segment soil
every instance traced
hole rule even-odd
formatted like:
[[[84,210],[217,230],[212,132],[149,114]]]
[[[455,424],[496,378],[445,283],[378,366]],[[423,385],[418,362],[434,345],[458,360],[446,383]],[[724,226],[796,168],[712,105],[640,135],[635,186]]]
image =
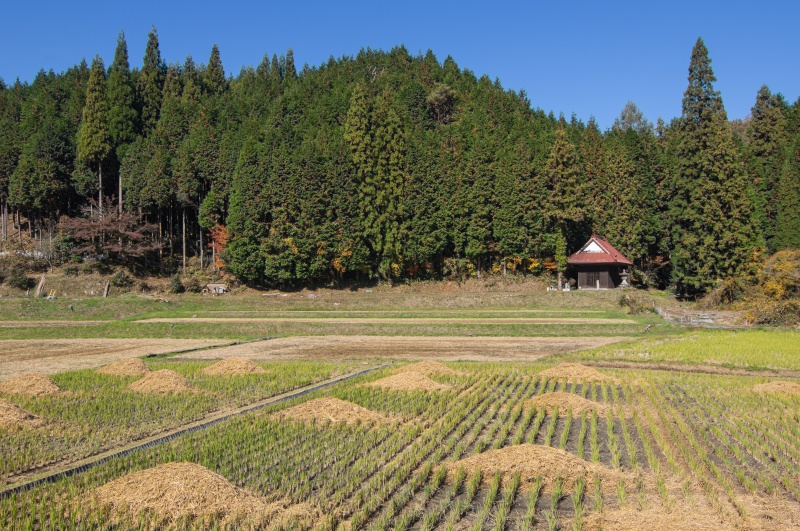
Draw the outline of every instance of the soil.
[[[630,341],[629,337],[619,336],[597,337],[479,337],[457,336],[374,336],[355,335],[351,336],[295,336],[189,353],[181,354],[175,357],[191,359],[216,359],[238,356],[246,357],[253,360],[336,360],[390,358],[414,360],[434,359],[441,361],[533,361],[551,355],[598,347],[622,341]]]
[[[524,488],[530,488],[534,483],[537,476],[541,476],[544,488],[548,489],[554,486],[557,478],[561,476],[565,492],[572,490],[578,478],[583,477],[589,485],[593,477],[600,476],[604,484],[614,487],[621,476],[620,472],[596,463],[591,463],[563,450],[547,446],[527,443],[488,451],[448,464],[448,471],[453,475],[461,466],[465,469],[469,478],[478,468],[482,471],[484,479],[488,481],[498,470],[504,476],[504,480],[510,479],[516,473],[520,473],[520,485]]]
[[[379,423],[388,421],[386,416],[362,407],[356,404],[333,397],[324,397],[309,401],[276,413],[276,416],[300,420],[353,424],[360,423]]]
[[[143,376],[151,372],[151,369],[139,358],[125,358],[127,359],[122,359],[97,369],[95,372],[102,374],[113,376]]]
[[[568,383],[587,381],[611,381],[618,383],[617,379],[603,374],[593,368],[579,364],[571,363],[563,363],[555,367],[540,372],[539,375],[549,378],[565,378]]]
[[[39,373],[33,372],[29,372],[11,378],[0,383],[0,392],[12,395],[21,395],[38,397],[52,395],[62,392],[63,390],[50,380],[49,376]]]
[[[781,381],[774,381],[768,383],[760,384],[753,387],[753,390],[758,392],[782,394],[796,395],[800,395],[800,383]]]
[[[403,372],[364,385],[368,386],[401,391],[441,391],[451,389],[451,386],[438,383],[432,380],[425,375],[415,372]]]
[[[0,427],[4,428],[19,427],[27,427],[41,424],[41,419],[35,415],[28,412],[16,405],[4,399],[0,398]]]
[[[232,484],[228,480],[204,467],[193,463],[180,462],[164,464],[119,478],[100,487],[95,492],[98,503],[103,506],[110,506],[113,512],[126,513],[135,518],[142,514],[156,514],[160,522],[170,522],[182,517],[195,517],[214,514],[226,517],[237,517],[268,512],[268,506],[259,498]]]
[[[129,389],[137,392],[155,394],[192,393],[198,391],[189,385],[186,379],[181,375],[174,371],[167,369],[163,369],[148,374],[143,378],[134,382],[129,385]]]
[[[404,366],[399,368],[394,371],[395,373],[414,372],[428,376],[439,374],[452,375],[458,375],[462,373],[435,361],[427,360],[424,361]]]
[[[262,367],[245,357],[235,357],[222,360],[202,370],[202,373],[208,375],[234,375],[257,374],[265,374],[267,371]]]
[[[705,530],[714,531],[726,528],[726,524],[708,508],[704,510],[677,505],[668,512],[663,508],[649,509],[642,511],[632,507],[604,511],[600,513],[593,513],[587,516],[581,529],[592,531],[604,529],[611,529],[619,531],[687,531],[694,530],[701,531]]]
[[[214,340],[162,339],[115,339],[100,338],[96,339],[45,339],[23,340],[0,340],[0,380],[30,371],[52,374],[79,369],[94,369],[120,359],[185,350],[229,343],[228,341]]]
[[[424,317],[418,318],[397,318],[393,317],[379,318],[370,317],[358,318],[320,317],[196,317],[179,318],[153,318],[134,321],[138,323],[283,323],[365,324],[400,324],[415,325],[448,324],[481,324],[514,325],[557,325],[561,324],[582,325],[600,325],[637,324],[637,320],[612,318],[527,318],[523,317],[503,318],[466,318],[462,317],[454,318],[445,317],[437,318]]]
[[[536,407],[545,407],[548,413],[554,411],[557,407],[560,415],[566,415],[568,410],[572,410],[573,416],[580,416],[584,411],[588,413],[596,411],[599,416],[604,416],[613,410],[608,405],[595,402],[572,393],[557,391],[558,392],[547,393],[536,397],[525,402],[525,408]]]

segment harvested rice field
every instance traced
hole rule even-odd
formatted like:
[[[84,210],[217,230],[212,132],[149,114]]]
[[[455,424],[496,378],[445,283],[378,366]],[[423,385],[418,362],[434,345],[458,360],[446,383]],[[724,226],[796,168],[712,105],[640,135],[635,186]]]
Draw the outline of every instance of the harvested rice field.
[[[800,528],[800,398],[784,378],[773,385],[763,376],[686,373],[660,370],[597,368],[550,363],[425,363],[387,367],[282,404],[267,407],[127,456],[109,460],[83,473],[0,498],[0,527],[11,529],[190,529],[449,530],[453,529],[530,530],[573,529],[595,530],[790,529]],[[318,377],[354,367],[304,363],[257,363],[266,373],[207,374],[211,362],[147,361],[151,375],[168,368],[183,376],[197,392],[185,394],[141,395],[124,389],[140,377],[112,376],[83,371],[51,377],[65,392],[51,396],[22,398],[3,394],[2,398],[45,423],[42,427],[0,427],[3,455],[17,456],[38,430],[67,431],[73,419],[88,417],[86,408],[72,417],[53,415],[53,404],[64,401],[63,412],[95,400],[100,388],[111,386],[128,401],[151,401],[178,409],[205,402],[199,396],[223,403],[249,400],[265,392],[235,392],[235,386],[264,379],[281,380],[304,370]]]

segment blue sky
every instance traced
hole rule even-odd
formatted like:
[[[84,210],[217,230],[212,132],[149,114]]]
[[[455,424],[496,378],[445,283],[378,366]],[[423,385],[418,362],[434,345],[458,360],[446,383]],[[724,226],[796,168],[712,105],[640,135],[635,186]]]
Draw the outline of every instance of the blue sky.
[[[431,49],[440,61],[450,54],[461,67],[499,79],[505,88],[526,90],[533,106],[586,120],[594,115],[602,129],[608,128],[628,100],[634,101],[651,121],[679,116],[691,49],[698,35],[706,42],[729,118],[743,118],[748,114],[762,83],[794,102],[800,95],[800,32],[795,28],[800,11],[795,2],[782,0],[765,3],[684,1],[648,2],[591,1],[555,2],[442,2],[430,1],[380,2],[315,1],[295,2],[179,2],[142,0],[137,2],[45,1],[5,5],[0,23],[0,76],[8,83],[18,77],[30,82],[40,68],[61,71],[98,53],[107,63],[112,59],[118,32],[125,30],[132,66],[140,66],[150,25],[157,27],[163,57],[169,62],[181,62],[190,54],[199,63],[207,61],[212,44],[218,43],[226,73],[237,73],[243,65],[257,65],[264,52],[281,54],[292,47],[297,64],[319,65],[331,56],[354,55],[363,47],[387,49],[403,43],[413,54]]]

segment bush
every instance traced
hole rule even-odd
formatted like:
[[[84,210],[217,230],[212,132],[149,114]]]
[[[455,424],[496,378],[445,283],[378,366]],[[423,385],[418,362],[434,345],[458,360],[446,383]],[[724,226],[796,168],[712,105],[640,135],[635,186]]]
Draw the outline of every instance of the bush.
[[[177,294],[178,293],[182,293],[185,291],[185,287],[181,280],[180,274],[176,274],[170,277],[169,289],[169,293]]]
[[[36,283],[34,279],[28,277],[19,271],[12,271],[11,273],[5,281],[6,284],[13,287],[23,291],[31,289],[35,287]]]
[[[133,280],[129,274],[123,269],[119,269],[113,275],[110,280],[111,285],[113,286],[122,288],[129,287],[133,284]]]
[[[197,276],[193,275],[188,278],[184,283],[185,291],[193,293],[200,293],[204,289],[205,283]]]
[[[634,315],[656,311],[652,304],[648,304],[648,301],[641,297],[638,297],[630,293],[622,293],[618,300],[619,307],[626,308],[629,314]]]

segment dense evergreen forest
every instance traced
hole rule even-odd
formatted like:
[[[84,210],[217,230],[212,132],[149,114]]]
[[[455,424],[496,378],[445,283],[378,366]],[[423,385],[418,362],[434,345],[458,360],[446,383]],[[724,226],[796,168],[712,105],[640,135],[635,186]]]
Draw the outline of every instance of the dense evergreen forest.
[[[459,67],[450,56],[441,63],[431,52],[413,57],[403,46],[387,52],[370,49],[298,71],[291,50],[227,77],[216,45],[206,63],[164,63],[155,29],[150,33],[141,68],[131,68],[123,34],[108,68],[99,56],[59,74],[42,70],[32,83],[0,84],[0,197],[5,248],[33,240],[55,264],[101,254],[108,263],[171,274],[189,262],[209,267],[214,259],[241,280],[258,285],[296,285],[352,279],[438,278],[490,274],[546,274],[565,269],[567,256],[578,249],[593,232],[601,234],[635,262],[634,279],[644,285],[671,286],[679,296],[705,293],[726,278],[751,271],[766,254],[800,245],[800,101],[791,104],[765,86],[755,94],[751,117],[743,121],[728,120],[704,42],[699,38],[692,51],[681,116],[669,122],[649,123],[633,103],[627,104],[610,130],[542,111],[523,93],[503,89],[500,82]]]

